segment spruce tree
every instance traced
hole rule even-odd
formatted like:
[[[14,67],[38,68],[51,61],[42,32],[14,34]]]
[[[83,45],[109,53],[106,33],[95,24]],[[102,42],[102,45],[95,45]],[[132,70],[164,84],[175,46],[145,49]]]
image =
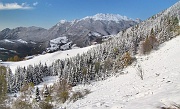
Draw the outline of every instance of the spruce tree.
[[[44,89],[43,94],[45,98],[48,97],[49,93],[49,91],[47,85],[45,85]]]
[[[46,62],[43,70],[43,76],[45,77],[50,76],[48,69]]]
[[[36,94],[35,97],[36,101],[39,102],[41,100],[39,92],[39,88],[37,86],[35,93]]]
[[[7,80],[7,87],[8,93],[12,93],[12,86],[13,82],[14,78],[13,80],[13,75],[11,69],[9,67],[6,74]]]

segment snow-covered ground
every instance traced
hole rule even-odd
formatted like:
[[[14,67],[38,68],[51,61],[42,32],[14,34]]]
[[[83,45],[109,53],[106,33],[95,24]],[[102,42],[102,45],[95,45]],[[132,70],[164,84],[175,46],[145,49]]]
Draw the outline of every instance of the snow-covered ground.
[[[43,89],[44,85],[51,86],[58,81],[58,76],[47,76],[49,77],[44,77],[43,80],[45,82],[43,82],[38,85],[35,86],[38,87],[41,91]]]
[[[27,44],[28,42],[25,41],[21,39],[20,39],[16,41],[18,41],[18,42]]]
[[[159,50],[153,51],[150,55],[144,56],[137,56],[137,64],[134,63],[123,71],[126,74],[118,74],[104,81],[95,82],[90,85],[82,86],[78,86],[73,90],[78,90],[86,88],[91,90],[91,93],[84,98],[79,100],[74,103],[70,103],[66,104],[67,109],[159,109],[163,106],[169,106],[175,103],[180,104],[180,56],[179,58],[180,50],[180,36],[169,41],[165,43],[160,46]],[[137,73],[137,65],[141,65],[144,73],[144,80],[141,80]]]
[[[4,39],[5,42],[12,43],[16,43],[7,39]]]
[[[0,50],[7,50],[4,48],[0,48]]]
[[[80,85],[73,88],[73,90],[89,89],[92,92],[83,98],[73,103],[67,102],[62,106],[68,109],[159,109],[164,106],[167,107],[175,103],[180,104],[180,62],[179,53],[180,55],[180,36],[177,37],[161,45],[157,51],[152,51],[151,55],[141,56],[137,55],[137,62],[132,64],[132,65],[122,71],[125,74],[119,73],[112,77],[106,80],[92,83],[89,85]],[[57,59],[63,59],[67,57],[71,57],[76,55],[78,53],[83,53],[94,46],[83,48],[65,51],[63,51],[37,56],[35,58],[25,61],[13,63],[3,63],[11,67],[11,69],[15,69],[18,66],[26,66],[30,64],[34,64],[40,62],[50,64]],[[57,81],[57,76],[55,77],[50,77],[44,78],[44,82],[37,86],[42,88],[44,84],[50,85]],[[140,64],[144,73],[144,80],[141,80],[137,73],[137,66]]]
[[[68,42],[68,40],[67,37],[64,36],[64,37],[60,37],[50,40],[50,47],[47,48],[47,51],[49,52],[49,51],[54,51],[56,50],[59,49],[59,44],[65,43],[64,44]],[[67,49],[67,47],[65,48],[64,49]],[[69,47],[69,46],[68,46]],[[63,48],[62,49],[63,49]]]
[[[39,64],[41,62],[42,64],[46,63],[47,65],[51,65],[52,63],[58,59],[63,59],[72,57],[78,55],[76,54],[81,54],[88,51],[90,49],[96,45],[93,45],[88,47],[83,48],[79,48],[70,50],[62,51],[58,51],[53,53],[49,53],[42,55],[36,56],[33,58],[25,61],[15,62],[1,62],[0,64],[4,65],[5,66],[10,67],[10,68],[14,74],[16,68],[20,66],[21,67],[30,65]]]
[[[101,13],[97,14],[93,16],[88,16],[82,19],[85,20],[90,18],[91,19],[98,20],[102,20],[113,21],[118,22],[123,20],[127,21],[132,20],[132,19],[125,17],[127,16],[122,16],[118,14],[117,15],[109,14],[104,14]]]

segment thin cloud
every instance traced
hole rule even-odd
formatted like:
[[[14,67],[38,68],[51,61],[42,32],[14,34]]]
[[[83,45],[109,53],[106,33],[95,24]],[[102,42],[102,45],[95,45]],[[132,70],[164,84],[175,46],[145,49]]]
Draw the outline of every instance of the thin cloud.
[[[46,1],[46,6],[49,7],[53,6],[51,5],[53,4],[51,4],[47,2]]]
[[[34,5],[32,6],[37,6],[38,4],[38,2],[36,2],[32,4]]]
[[[4,3],[6,4],[0,3],[0,10],[15,10],[19,9],[26,10],[34,8],[32,7],[31,7],[26,3],[19,4],[17,3]]]

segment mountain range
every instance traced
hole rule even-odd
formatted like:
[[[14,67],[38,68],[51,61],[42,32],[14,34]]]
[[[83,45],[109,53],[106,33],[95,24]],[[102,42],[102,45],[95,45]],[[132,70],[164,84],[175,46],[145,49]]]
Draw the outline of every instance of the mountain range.
[[[63,51],[59,51],[35,56],[30,59],[18,62],[0,62],[2,65],[7,67],[6,77],[7,82],[2,82],[2,84],[7,84],[7,92],[3,91],[6,93],[14,94],[14,96],[7,97],[2,104],[9,107],[22,108],[22,103],[25,108],[42,109],[42,106],[58,109],[120,109],[118,108],[127,109],[179,109],[180,95],[179,91],[180,89],[179,84],[180,70],[179,66],[180,60],[179,56],[180,28],[180,1],[169,8],[161,12],[138,24],[121,31],[101,44],[94,45],[82,48]],[[59,49],[65,49],[75,43],[69,40],[69,37],[65,36],[59,37],[53,37],[53,39],[44,39],[49,41],[49,46],[45,50],[54,50],[60,47]],[[31,40],[29,42],[24,39],[1,39],[5,42],[10,43],[36,44],[36,42]],[[105,14],[100,17],[93,16],[80,19],[82,20],[91,19],[95,19],[99,21],[110,21],[117,22],[114,17],[104,18]],[[92,31],[86,36],[91,36],[91,35],[104,38],[104,36],[100,36],[100,33]],[[58,28],[61,24],[73,23],[62,19],[54,28]],[[123,21],[128,20],[132,20],[125,17],[120,17]],[[5,50],[5,48],[1,48],[1,50]],[[78,20],[73,21],[78,23]]]
[[[102,42],[103,36],[114,35],[115,35],[122,30],[123,30],[139,23],[142,20],[138,19],[134,20],[125,16],[110,14],[104,14],[100,13],[93,16],[88,16],[84,18],[77,20],[77,19],[72,21],[62,20],[55,25],[49,29],[45,29],[40,27],[19,27],[12,29],[7,28],[1,31],[0,34],[0,53],[1,51],[0,59],[5,60],[9,57],[11,57],[15,55],[19,55],[21,57],[42,53],[44,51],[49,52],[53,52],[59,50],[64,50],[69,49],[73,46],[84,47],[92,44],[93,42],[100,43]]]

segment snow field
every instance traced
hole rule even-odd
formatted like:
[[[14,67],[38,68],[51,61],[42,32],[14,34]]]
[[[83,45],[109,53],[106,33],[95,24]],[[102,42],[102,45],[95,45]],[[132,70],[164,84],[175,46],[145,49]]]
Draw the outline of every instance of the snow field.
[[[58,51],[53,53],[49,53],[42,55],[35,56],[34,58],[28,60],[17,62],[1,62],[1,64],[5,65],[3,66],[11,67],[9,68],[13,71],[11,72],[14,73],[16,68],[19,67],[23,67],[23,66],[27,67],[29,65],[35,65],[40,63],[41,62],[43,64],[51,65],[53,62],[59,59],[63,59],[73,57],[77,55],[78,54],[82,54],[86,52],[93,47],[97,45],[93,45],[88,47],[83,48],[79,48],[70,50],[62,51]]]
[[[91,93],[75,102],[67,102],[64,104],[59,106],[59,109],[61,109],[60,107],[65,107],[68,109],[159,109],[163,106],[169,106],[175,103],[180,104],[180,62],[179,53],[180,55],[180,36],[177,37],[161,45],[157,51],[152,51],[151,54],[143,56],[137,55],[137,62],[135,62],[130,66],[123,70],[124,74],[119,73],[112,77],[106,80],[102,81],[94,82],[89,85],[80,85],[73,88],[74,92],[76,90],[90,89]],[[30,64],[35,64],[40,62],[45,64],[45,62],[49,65],[57,59],[63,59],[68,57],[72,57],[78,54],[85,52],[94,46],[83,48],[64,51],[55,52],[37,56],[32,59],[26,61],[16,62],[4,62],[2,63],[8,66],[14,71],[17,66],[27,66]],[[45,84],[50,85],[57,81],[57,76],[55,77],[48,77],[44,78],[44,82],[38,85],[37,86],[41,89]],[[144,73],[144,80],[141,80],[137,73],[137,66],[140,64]]]
[[[150,55],[144,56],[137,56],[137,65],[132,65],[127,68],[122,72],[129,72],[123,75],[117,74],[117,75],[106,80],[93,83],[89,85],[83,86],[83,85],[75,87],[75,89],[82,89],[86,88],[90,89],[92,93],[91,93],[84,98],[79,100],[74,103],[67,104],[67,109],[159,109],[163,106],[169,106],[175,103],[180,104],[180,64],[179,66],[180,60],[179,56],[180,52],[180,36],[178,37],[171,40],[172,41],[167,42],[160,46],[159,50],[153,51]],[[138,63],[142,67],[144,74],[144,80],[141,80],[137,73],[137,67]]]

